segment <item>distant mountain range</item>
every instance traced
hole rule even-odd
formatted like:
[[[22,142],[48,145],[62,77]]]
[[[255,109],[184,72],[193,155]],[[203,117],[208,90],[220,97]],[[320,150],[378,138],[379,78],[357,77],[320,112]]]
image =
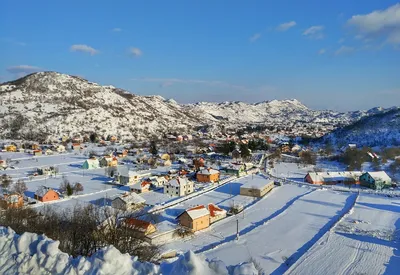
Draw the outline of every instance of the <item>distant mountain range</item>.
[[[118,136],[123,139],[131,139],[140,140],[153,136],[159,136],[168,132],[188,133],[197,127],[207,125],[210,131],[218,131],[222,127],[226,129],[235,129],[249,125],[269,125],[286,127],[303,128],[307,125],[312,125],[316,127],[334,127],[348,125],[366,116],[382,113],[383,109],[377,108],[366,111],[360,111],[343,113],[331,111],[319,111],[309,109],[296,99],[288,100],[274,100],[251,104],[239,102],[180,104],[171,99],[165,99],[160,96],[140,96],[112,86],[102,86],[79,77],[53,72],[38,72],[13,81],[0,84],[0,124],[2,137],[27,138],[37,134],[55,137],[94,132],[104,135],[110,134]]]

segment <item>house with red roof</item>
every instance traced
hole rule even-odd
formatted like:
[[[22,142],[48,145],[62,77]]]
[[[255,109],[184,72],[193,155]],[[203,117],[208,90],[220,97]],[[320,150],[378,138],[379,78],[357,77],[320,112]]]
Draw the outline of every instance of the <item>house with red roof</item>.
[[[123,225],[136,232],[142,235],[149,235],[157,231],[156,227],[152,223],[142,220],[134,218],[128,218],[123,221]]]
[[[209,205],[208,203],[208,208],[210,215],[210,224],[211,224],[222,219],[226,217],[227,213],[227,211],[221,208],[214,204],[210,203]]]
[[[151,183],[145,180],[144,180],[136,183],[130,187],[131,190],[136,193],[142,193],[150,191]]]

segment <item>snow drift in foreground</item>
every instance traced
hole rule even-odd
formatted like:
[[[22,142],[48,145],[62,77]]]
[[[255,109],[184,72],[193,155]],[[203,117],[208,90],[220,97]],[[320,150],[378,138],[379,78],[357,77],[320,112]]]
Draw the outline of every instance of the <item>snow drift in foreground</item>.
[[[177,260],[171,263],[164,262],[160,265],[139,262],[137,258],[120,252],[112,246],[110,246],[97,252],[90,257],[82,257],[74,258],[59,250],[59,241],[55,241],[44,236],[31,233],[17,234],[10,228],[0,227],[0,274],[113,274],[199,274],[203,275],[214,274],[258,274],[256,269],[252,263],[247,263],[228,269],[224,263],[220,261],[209,261],[190,251],[185,254],[180,256]]]

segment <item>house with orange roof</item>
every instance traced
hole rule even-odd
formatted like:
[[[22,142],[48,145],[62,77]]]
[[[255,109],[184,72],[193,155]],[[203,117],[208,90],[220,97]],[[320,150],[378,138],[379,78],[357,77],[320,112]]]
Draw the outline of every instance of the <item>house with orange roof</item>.
[[[227,216],[227,211],[221,208],[214,204],[210,203],[209,205],[208,203],[208,208],[210,215],[210,224],[211,224],[224,218]]]
[[[81,144],[79,143],[72,143],[71,149],[77,151],[81,150],[82,148],[81,149]]]
[[[195,231],[201,230],[209,227],[210,223],[210,213],[208,209],[203,205],[200,205],[186,210],[177,217],[178,220],[180,225],[191,229]]]
[[[134,218],[128,218],[123,221],[123,225],[136,232],[142,235],[146,236],[151,234],[157,231],[156,227],[151,223],[146,221]]]
[[[3,168],[7,167],[7,165],[6,160],[0,160],[0,167],[4,167]]]

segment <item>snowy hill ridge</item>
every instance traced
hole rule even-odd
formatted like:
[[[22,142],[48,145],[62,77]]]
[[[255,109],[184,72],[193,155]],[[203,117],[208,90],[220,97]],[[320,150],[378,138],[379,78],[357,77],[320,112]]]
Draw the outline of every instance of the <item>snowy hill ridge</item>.
[[[120,253],[117,249],[112,246],[99,250],[90,257],[80,257],[74,258],[59,250],[59,242],[50,239],[43,235],[39,235],[31,233],[25,233],[21,235],[16,234],[11,228],[0,227],[0,274],[7,274],[105,274],[144,274],[148,275],[163,274],[200,274],[204,275],[221,274],[225,275],[232,274],[257,274],[257,271],[252,263],[246,263],[230,268],[231,273],[222,261],[211,261],[205,260],[202,256],[196,255],[190,251],[185,254],[180,256],[177,260],[171,263],[164,262],[160,265],[144,262],[139,262],[136,257]]]
[[[102,86],[79,77],[53,72],[38,72],[13,81],[0,84],[0,129],[3,137],[18,138],[29,138],[34,133],[57,138],[63,135],[71,135],[95,132],[102,135],[116,135],[122,139],[130,139],[141,140],[154,135],[159,136],[164,133],[175,131],[185,133],[192,131],[195,127],[207,125],[216,131],[223,125],[227,129],[235,129],[249,125],[259,124],[289,127],[302,129],[305,124],[315,126],[329,126],[348,125],[362,117],[383,111],[378,108],[365,111],[342,113],[331,111],[318,111],[309,109],[296,99],[266,101],[253,104],[238,102],[179,104],[171,99],[167,100],[160,96],[140,96],[112,86]]]
[[[340,128],[325,136],[321,139],[324,143],[328,141],[341,147],[354,142],[358,147],[365,146],[375,147],[376,146],[400,146],[400,108],[397,107],[380,113],[363,118],[351,125],[341,128]]]

